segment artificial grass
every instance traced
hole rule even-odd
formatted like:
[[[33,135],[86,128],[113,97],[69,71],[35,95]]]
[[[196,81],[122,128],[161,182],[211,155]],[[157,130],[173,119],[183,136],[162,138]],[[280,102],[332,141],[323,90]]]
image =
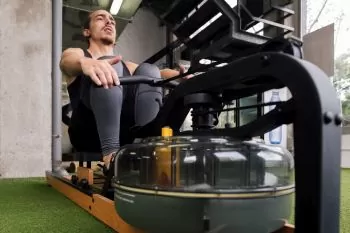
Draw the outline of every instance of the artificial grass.
[[[54,189],[48,186],[44,179],[14,179],[12,180],[0,180],[0,232],[3,233],[44,233],[48,232],[53,233],[82,233],[104,233],[115,232],[97,220]]]
[[[349,233],[350,231],[350,169],[344,169],[342,170],[341,183],[341,206],[340,215],[341,233]]]
[[[69,200],[52,188],[47,185],[45,179],[16,179],[6,180],[0,180],[0,233],[11,233],[15,232],[20,233],[39,233],[43,232],[58,233],[79,233],[83,232],[88,233],[96,233],[113,232],[112,230],[97,220],[92,216]],[[350,233],[350,169],[343,169],[341,180],[341,206],[340,219],[341,229],[340,233]],[[293,223],[293,214],[290,222]]]
[[[350,233],[350,181],[350,169],[342,169],[341,174],[341,189],[340,218],[340,233]],[[289,223],[294,224],[294,211],[293,211],[289,220]],[[293,206],[294,204],[294,199],[293,201]]]

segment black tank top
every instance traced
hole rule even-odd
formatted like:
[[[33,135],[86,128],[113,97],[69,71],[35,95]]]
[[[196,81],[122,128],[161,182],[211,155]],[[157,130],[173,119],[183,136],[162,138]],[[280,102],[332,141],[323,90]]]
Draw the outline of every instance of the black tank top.
[[[85,75],[78,75],[73,82],[69,85],[68,84],[67,90],[69,95],[70,103],[71,107],[73,111],[77,108],[81,99],[81,94],[83,87],[84,89],[82,79],[87,77],[83,76]],[[120,71],[116,68],[115,68],[117,72],[119,77],[125,76],[129,76],[131,75],[130,72],[124,62],[123,61],[121,62],[122,66],[122,70]],[[87,57],[92,58],[91,54],[86,50],[84,48],[84,56]]]

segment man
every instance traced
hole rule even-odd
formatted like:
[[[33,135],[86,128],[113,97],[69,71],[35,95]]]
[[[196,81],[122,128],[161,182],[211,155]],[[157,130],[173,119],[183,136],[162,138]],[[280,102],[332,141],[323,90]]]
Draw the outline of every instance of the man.
[[[89,14],[88,20],[84,26],[83,35],[87,38],[89,46],[87,50],[76,48],[71,48],[67,49],[63,52],[60,64],[63,75],[67,82],[68,86],[68,90],[73,108],[73,112],[69,129],[70,139],[74,147],[80,150],[100,151],[103,156],[103,161],[106,167],[108,168],[111,157],[120,147],[120,134],[127,132],[134,125],[140,125],[145,124],[153,119],[159,110],[161,98],[161,88],[157,88],[142,84],[135,87],[130,91],[127,86],[121,88],[118,77],[136,74],[149,76],[155,78],[169,78],[178,75],[181,71],[166,69],[160,71],[156,66],[148,64],[142,64],[138,65],[128,61],[122,62],[121,56],[114,56],[113,52],[116,41],[116,33],[115,20],[110,13],[104,10],[98,10]],[[130,142],[127,135],[124,143]],[[102,59],[108,57],[108,59]]]

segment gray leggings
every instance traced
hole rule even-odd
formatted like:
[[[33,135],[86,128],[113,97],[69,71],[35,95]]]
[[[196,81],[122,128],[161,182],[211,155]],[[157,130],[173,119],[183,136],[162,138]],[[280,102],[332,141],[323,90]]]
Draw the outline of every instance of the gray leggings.
[[[103,155],[107,155],[118,150],[121,144],[131,143],[132,135],[130,135],[130,128],[134,126],[142,126],[153,120],[159,111],[162,101],[162,89],[158,87],[152,87],[146,84],[142,84],[121,86],[116,86],[109,89],[105,89],[94,85],[91,80],[87,78],[83,82],[81,100],[85,107],[91,111],[95,122],[85,123],[85,125],[89,124],[95,124],[95,130],[90,130],[90,133],[97,132],[99,140],[100,150]],[[139,65],[134,74],[139,75],[147,76],[155,78],[161,78],[160,72],[157,66],[144,63]],[[82,125],[78,128],[72,125],[75,132],[74,141],[83,141],[87,133],[85,129],[77,129],[85,127]],[[120,77],[122,76],[120,70],[117,66],[116,70]],[[84,113],[76,118],[83,118]],[[122,137],[124,143],[120,143]],[[85,140],[85,143],[89,143],[89,140]],[[80,119],[75,119],[77,123]]]

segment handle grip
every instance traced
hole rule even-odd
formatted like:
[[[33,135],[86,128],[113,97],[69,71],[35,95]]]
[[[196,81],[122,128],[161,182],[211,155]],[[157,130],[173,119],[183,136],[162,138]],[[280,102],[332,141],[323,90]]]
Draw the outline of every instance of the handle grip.
[[[140,75],[135,75],[131,76],[126,76],[119,78],[120,84],[123,85],[142,84],[147,84],[153,86],[169,87],[172,88],[176,87],[179,83],[175,81],[163,82],[165,80],[161,79],[158,79]]]

